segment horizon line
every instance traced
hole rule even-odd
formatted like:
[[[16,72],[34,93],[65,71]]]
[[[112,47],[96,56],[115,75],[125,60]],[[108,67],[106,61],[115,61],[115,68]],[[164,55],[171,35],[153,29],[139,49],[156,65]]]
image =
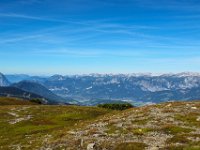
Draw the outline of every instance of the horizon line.
[[[61,74],[57,73],[43,74],[35,73],[37,74],[32,73],[34,74],[28,73],[4,73],[0,72],[0,74],[7,75],[23,75],[34,76],[38,76],[49,77],[58,75],[59,76],[85,76],[98,75],[102,76],[107,75],[114,75],[112,76],[119,75],[126,75],[135,76],[133,75],[138,76],[143,75],[154,76],[171,75],[185,74],[196,75],[200,75],[200,70],[199,72],[189,71],[183,71],[181,72],[161,72],[163,73],[155,72],[140,72],[124,73],[79,73],[65,74],[59,73]]]

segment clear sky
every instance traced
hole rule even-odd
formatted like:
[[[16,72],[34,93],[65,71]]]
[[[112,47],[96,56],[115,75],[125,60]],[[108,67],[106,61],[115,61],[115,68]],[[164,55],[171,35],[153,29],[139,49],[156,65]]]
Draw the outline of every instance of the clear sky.
[[[70,74],[105,73],[123,73],[146,72],[160,73],[165,72],[176,72],[189,71],[200,72],[200,0],[0,0],[0,72],[5,73],[51,74]]]

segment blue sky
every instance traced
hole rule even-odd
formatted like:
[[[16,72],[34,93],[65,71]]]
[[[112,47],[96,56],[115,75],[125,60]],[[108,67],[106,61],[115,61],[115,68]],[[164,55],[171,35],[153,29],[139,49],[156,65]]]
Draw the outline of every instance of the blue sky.
[[[160,73],[169,72],[181,72],[185,71],[200,72],[200,0],[100,0],[61,0],[57,1],[53,0],[0,0],[0,72],[7,73],[47,74],[77,74],[100,73],[123,73],[146,72]]]

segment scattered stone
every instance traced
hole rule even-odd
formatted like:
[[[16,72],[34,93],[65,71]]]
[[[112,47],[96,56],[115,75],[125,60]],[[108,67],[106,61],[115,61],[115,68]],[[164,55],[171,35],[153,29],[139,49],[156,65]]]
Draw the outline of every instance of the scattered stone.
[[[152,149],[150,150],[159,150],[159,147],[155,146],[150,148]]]
[[[167,105],[167,107],[171,107],[173,105],[171,103]]]
[[[115,125],[117,126],[115,127],[119,127],[119,128],[123,127],[123,123],[119,123]]]
[[[72,131],[70,131],[66,133],[73,135],[76,135],[76,132]]]
[[[200,121],[200,116],[195,120]]]
[[[17,118],[8,122],[11,124],[15,124],[19,122],[31,119],[32,117],[33,116],[29,115],[23,118]]]
[[[198,108],[196,107],[192,107],[190,108],[196,110]]]
[[[8,112],[8,114],[14,116],[15,117],[19,117],[19,115],[14,112]]]
[[[91,143],[87,145],[87,150],[95,150],[96,143],[95,145],[95,143]]]
[[[82,138],[81,140],[80,144],[81,142],[80,146],[83,147],[84,143],[84,140]]]
[[[186,106],[190,106],[190,104],[186,104]]]

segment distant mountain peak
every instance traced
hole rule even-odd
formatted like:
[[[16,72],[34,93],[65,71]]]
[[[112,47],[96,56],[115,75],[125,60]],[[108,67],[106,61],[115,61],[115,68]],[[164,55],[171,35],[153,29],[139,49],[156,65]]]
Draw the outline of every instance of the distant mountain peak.
[[[200,76],[200,73],[196,72],[184,72],[176,74],[178,76],[186,77],[189,76]]]
[[[56,74],[56,75],[51,76],[50,79],[53,80],[60,80],[60,81],[65,79],[65,77],[61,75]]]
[[[9,86],[10,84],[10,83],[5,76],[1,73],[0,74],[0,86]]]

